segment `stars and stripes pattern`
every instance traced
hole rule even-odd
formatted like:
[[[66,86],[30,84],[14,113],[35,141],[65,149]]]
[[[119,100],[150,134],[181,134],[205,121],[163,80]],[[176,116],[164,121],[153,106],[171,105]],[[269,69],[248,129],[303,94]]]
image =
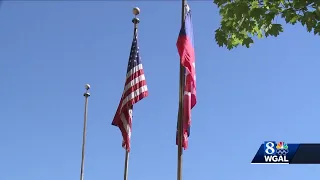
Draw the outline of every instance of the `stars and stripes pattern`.
[[[122,146],[130,153],[130,143],[132,128],[132,115],[133,105],[144,98],[148,96],[148,90],[146,82],[143,68],[139,54],[138,40],[137,35],[137,29],[135,29],[131,49],[127,70],[125,86],[123,92],[117,111],[112,122],[112,125],[119,127],[123,137],[123,141]]]
[[[197,102],[196,93],[196,81],[195,60],[195,56],[193,38],[193,28],[191,18],[191,11],[188,5],[186,5],[186,12],[185,21],[181,28],[177,42],[177,47],[180,57],[181,65],[185,66],[186,72],[186,80],[184,89],[183,108],[183,122],[182,139],[183,137],[182,143],[182,147],[187,150],[188,144],[188,137],[190,136],[191,116],[191,109],[195,106]],[[178,140],[177,144],[178,145]]]

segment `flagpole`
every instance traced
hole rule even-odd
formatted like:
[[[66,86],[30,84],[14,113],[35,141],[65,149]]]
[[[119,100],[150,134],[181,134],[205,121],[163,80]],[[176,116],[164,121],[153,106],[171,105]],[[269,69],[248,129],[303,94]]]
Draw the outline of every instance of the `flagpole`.
[[[84,166],[85,152],[86,136],[87,120],[88,103],[88,98],[90,95],[89,91],[90,87],[89,83],[88,85],[87,83],[85,86],[86,91],[83,96],[85,97],[85,102],[84,115],[84,119],[83,134],[82,151],[81,165],[80,176],[80,180],[83,180],[84,178]]]
[[[132,20],[132,21],[134,24],[134,36],[136,36],[137,31],[139,22],[140,22],[139,18],[136,17],[140,14],[140,9],[138,7],[134,7],[136,8],[133,8],[133,13],[135,16]],[[129,159],[129,153],[126,149],[125,152],[125,159],[124,174],[124,180],[128,180],[128,175]]]
[[[128,172],[129,158],[129,153],[126,149],[125,151],[125,160],[124,175],[124,180],[127,180],[128,178]]]
[[[179,83],[179,102],[178,121],[178,155],[177,174],[177,180],[182,180],[182,164],[183,150],[182,146],[183,134],[183,98],[184,94],[185,76],[185,68],[180,64],[180,72]],[[186,0],[182,0],[181,13],[181,26],[183,26],[185,19],[185,12]]]

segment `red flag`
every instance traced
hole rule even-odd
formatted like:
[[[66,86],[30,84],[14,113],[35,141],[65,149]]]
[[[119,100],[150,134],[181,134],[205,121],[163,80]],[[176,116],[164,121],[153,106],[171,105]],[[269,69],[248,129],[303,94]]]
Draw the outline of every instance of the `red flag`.
[[[119,127],[123,137],[123,141],[122,146],[130,153],[130,143],[132,128],[132,115],[133,105],[144,98],[148,96],[148,91],[147,87],[143,68],[139,54],[139,49],[137,41],[137,33],[135,33],[132,44],[130,56],[127,69],[126,80],[124,90],[117,110],[113,120],[112,125]],[[137,32],[136,30],[135,28],[135,32]]]
[[[195,57],[193,41],[193,30],[191,18],[191,11],[188,5],[186,7],[186,12],[185,21],[181,28],[177,42],[177,47],[180,57],[181,64],[186,68],[186,81],[184,89],[184,101],[183,124],[183,140],[182,147],[187,150],[188,144],[188,138],[190,134],[191,118],[191,109],[195,106],[197,101],[196,98],[196,80],[195,61]]]

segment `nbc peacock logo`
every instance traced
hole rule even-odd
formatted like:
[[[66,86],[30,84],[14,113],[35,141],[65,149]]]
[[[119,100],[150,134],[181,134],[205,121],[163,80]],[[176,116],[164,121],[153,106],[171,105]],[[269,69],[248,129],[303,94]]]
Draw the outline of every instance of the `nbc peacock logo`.
[[[278,142],[276,147],[277,151],[277,154],[281,156],[285,156],[289,151],[287,143],[283,142]]]

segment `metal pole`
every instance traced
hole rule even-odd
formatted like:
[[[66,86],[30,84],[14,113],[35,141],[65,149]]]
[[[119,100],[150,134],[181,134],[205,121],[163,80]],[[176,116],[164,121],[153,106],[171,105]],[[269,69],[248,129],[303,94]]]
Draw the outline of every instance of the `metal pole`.
[[[124,175],[124,180],[127,180],[128,178],[128,172],[129,158],[129,152],[127,151],[125,151],[125,160]]]
[[[138,7],[134,7],[136,8],[133,8],[133,13],[135,16],[132,20],[132,21],[134,24],[134,36],[136,36],[137,35],[138,25],[140,21],[138,17],[137,19],[137,15],[141,14],[140,13],[140,9]],[[124,180],[128,180],[128,176],[129,160],[129,153],[126,149],[125,152],[125,159],[124,174]]]
[[[87,120],[88,103],[88,98],[90,95],[89,91],[90,87],[90,85],[88,84],[85,85],[86,92],[84,93],[85,101],[84,118],[83,134],[82,151],[81,165],[80,176],[80,180],[83,180],[84,178],[84,166],[85,152],[86,136]]]
[[[185,77],[185,68],[181,65],[181,61],[180,63],[180,67],[179,88],[179,102],[178,121],[178,156],[177,175],[177,180],[182,180],[182,164],[183,150],[182,146],[183,134],[183,99],[184,95]],[[182,0],[182,5],[181,9],[182,13],[181,20],[181,25],[182,27],[185,21],[185,12],[186,0]]]

